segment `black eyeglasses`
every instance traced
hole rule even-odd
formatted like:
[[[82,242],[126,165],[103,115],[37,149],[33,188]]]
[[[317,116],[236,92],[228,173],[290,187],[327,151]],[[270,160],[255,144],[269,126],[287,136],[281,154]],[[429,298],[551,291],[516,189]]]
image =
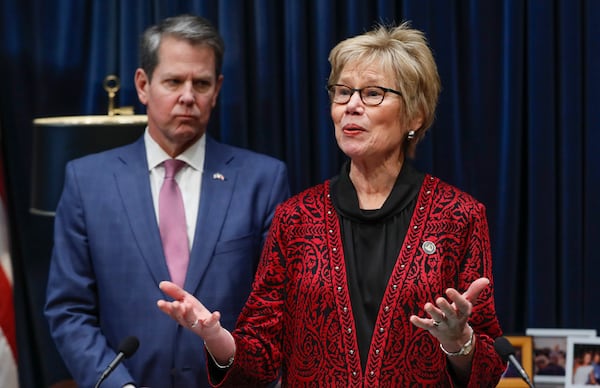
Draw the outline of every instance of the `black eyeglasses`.
[[[383,101],[386,93],[389,92],[402,96],[401,92],[388,88],[377,86],[369,86],[359,89],[355,88],[351,88],[345,85],[337,84],[327,85],[327,88],[331,102],[339,104],[345,104],[349,102],[354,92],[358,92],[363,103],[368,106],[375,106],[380,105]]]

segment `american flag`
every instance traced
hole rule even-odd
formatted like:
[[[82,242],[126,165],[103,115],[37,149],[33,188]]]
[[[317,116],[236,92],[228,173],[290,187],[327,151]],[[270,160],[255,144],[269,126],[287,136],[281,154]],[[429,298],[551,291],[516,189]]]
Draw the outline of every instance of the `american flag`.
[[[14,309],[13,288],[13,276],[9,244],[9,240],[8,219],[6,215],[6,196],[3,159],[0,153],[0,387],[11,388],[18,388],[17,357],[16,330]]]

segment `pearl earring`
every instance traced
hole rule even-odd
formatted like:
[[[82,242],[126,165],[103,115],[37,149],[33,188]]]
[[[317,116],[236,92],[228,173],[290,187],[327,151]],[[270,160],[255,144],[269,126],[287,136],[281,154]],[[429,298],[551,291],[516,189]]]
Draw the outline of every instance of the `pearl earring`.
[[[415,132],[414,130],[410,130],[408,133],[408,140],[412,140],[415,136]]]

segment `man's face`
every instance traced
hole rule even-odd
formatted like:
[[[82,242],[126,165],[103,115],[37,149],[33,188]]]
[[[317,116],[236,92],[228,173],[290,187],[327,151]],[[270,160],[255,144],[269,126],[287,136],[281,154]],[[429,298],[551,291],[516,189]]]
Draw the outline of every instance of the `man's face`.
[[[139,100],[147,107],[148,125],[149,134],[167,153],[173,157],[181,153],[205,133],[210,117],[211,112],[216,103],[222,82],[222,75],[217,77],[215,67],[215,57],[213,49],[204,45],[192,45],[186,41],[167,36],[163,37],[159,50],[159,61],[150,81],[147,74],[141,69],[136,70],[135,82]]]

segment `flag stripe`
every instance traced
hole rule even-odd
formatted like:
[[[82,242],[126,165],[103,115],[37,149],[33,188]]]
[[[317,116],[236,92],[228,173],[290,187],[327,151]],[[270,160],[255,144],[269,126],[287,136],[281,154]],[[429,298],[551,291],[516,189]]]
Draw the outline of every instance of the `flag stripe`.
[[[17,368],[17,352],[16,329],[13,294],[13,276],[10,251],[9,228],[8,218],[5,211],[7,202],[4,169],[4,160],[2,152],[0,150],[0,330],[0,386],[3,388],[19,388]]]
[[[16,330],[14,316],[12,287],[6,274],[3,267],[0,271],[0,293],[1,297],[0,310],[0,326],[8,343],[9,343],[13,357],[16,361],[17,355],[16,334]]]

